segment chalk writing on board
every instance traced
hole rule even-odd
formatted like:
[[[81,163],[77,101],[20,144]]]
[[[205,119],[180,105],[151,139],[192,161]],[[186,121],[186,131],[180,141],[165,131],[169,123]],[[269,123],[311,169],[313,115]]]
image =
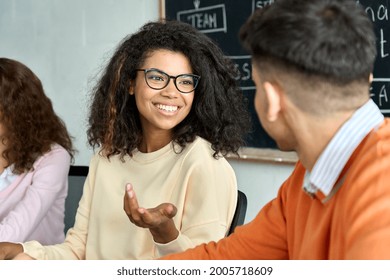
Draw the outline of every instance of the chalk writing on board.
[[[373,79],[370,89],[370,96],[378,106],[383,114],[390,114],[390,102],[389,98],[390,90],[390,47],[389,17],[388,12],[388,0],[361,0],[356,2],[362,5],[367,15],[374,24],[375,32],[377,39],[377,55],[374,68]]]
[[[383,26],[382,23],[388,22],[388,10],[386,6],[381,4],[376,7],[373,7],[369,6],[365,8],[365,10],[367,14],[372,21],[379,30],[379,36],[378,40],[380,44],[379,46],[380,50],[381,51],[377,54],[382,58],[383,58],[389,55],[389,53],[387,49],[388,47],[388,43],[385,36],[385,31],[384,27],[387,25]]]
[[[252,0],[252,13],[257,9],[259,9],[271,4],[274,3],[274,0]]]
[[[251,76],[251,56],[249,55],[243,55],[239,56],[228,56],[234,63],[236,70],[238,70],[237,73],[236,80],[240,81],[240,86],[242,90],[255,90],[255,87],[252,81]]]
[[[371,84],[370,91],[370,95],[373,100],[378,106],[383,114],[388,114],[390,113],[390,109],[386,109],[382,107],[385,107],[388,103],[389,105],[389,97],[388,93],[390,93],[390,78],[374,78]]]
[[[195,9],[181,11],[177,13],[177,20],[189,23],[190,24],[199,30],[204,33],[227,32],[227,28],[226,11],[225,4],[221,4],[205,7],[199,8],[200,1],[194,2],[195,6]]]

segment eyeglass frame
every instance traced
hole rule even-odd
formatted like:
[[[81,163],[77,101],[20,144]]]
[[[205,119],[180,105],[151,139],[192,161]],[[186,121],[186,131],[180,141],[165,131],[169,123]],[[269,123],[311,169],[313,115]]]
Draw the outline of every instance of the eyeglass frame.
[[[147,85],[152,89],[156,90],[160,90],[166,88],[169,84],[170,80],[173,79],[174,84],[177,90],[182,93],[185,94],[187,94],[193,92],[197,87],[201,78],[201,76],[193,74],[180,74],[176,76],[169,75],[169,74],[159,69],[155,68],[148,68],[144,69],[134,69],[137,71],[143,71],[144,73],[144,78]],[[168,78],[167,82],[166,83],[163,87],[159,88],[157,88],[150,86],[146,78],[146,74],[151,71],[156,71],[167,76]],[[197,79],[193,89],[191,91],[185,92],[179,89],[176,83],[176,79],[181,76],[189,76]]]

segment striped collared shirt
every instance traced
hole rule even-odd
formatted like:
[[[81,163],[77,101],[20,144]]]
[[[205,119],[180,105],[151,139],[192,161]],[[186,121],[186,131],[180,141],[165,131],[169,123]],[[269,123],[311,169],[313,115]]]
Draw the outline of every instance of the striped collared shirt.
[[[369,101],[356,111],[348,121],[344,123],[334,136],[326,147],[313,167],[312,172],[306,171],[303,188],[304,188],[306,192],[314,194],[318,190],[322,192],[325,196],[329,195],[345,165],[354,151],[361,142],[368,134],[371,131],[378,128],[384,122],[384,117],[375,103],[370,99]]]

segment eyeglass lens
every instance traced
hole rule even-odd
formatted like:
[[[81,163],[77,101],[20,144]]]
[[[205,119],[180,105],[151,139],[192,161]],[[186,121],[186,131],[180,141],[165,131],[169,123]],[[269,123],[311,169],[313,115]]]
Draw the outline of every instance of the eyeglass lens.
[[[149,87],[156,89],[160,89],[164,88],[169,84],[170,78],[174,78],[174,83],[176,87],[180,92],[187,93],[192,92],[196,87],[199,81],[199,77],[194,75],[188,74],[182,74],[175,77],[171,76],[164,72],[156,69],[147,69],[143,72],[145,72],[145,79]]]

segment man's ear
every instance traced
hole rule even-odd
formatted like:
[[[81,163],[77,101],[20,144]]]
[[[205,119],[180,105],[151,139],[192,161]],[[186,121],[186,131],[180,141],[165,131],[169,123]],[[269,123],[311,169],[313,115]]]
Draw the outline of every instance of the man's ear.
[[[263,85],[268,103],[267,114],[266,114],[268,121],[273,122],[277,120],[280,112],[281,110],[281,90],[279,86],[274,84],[270,82],[264,82]]]
[[[370,73],[369,78],[369,82],[372,83],[373,79],[373,75],[374,74]]]

